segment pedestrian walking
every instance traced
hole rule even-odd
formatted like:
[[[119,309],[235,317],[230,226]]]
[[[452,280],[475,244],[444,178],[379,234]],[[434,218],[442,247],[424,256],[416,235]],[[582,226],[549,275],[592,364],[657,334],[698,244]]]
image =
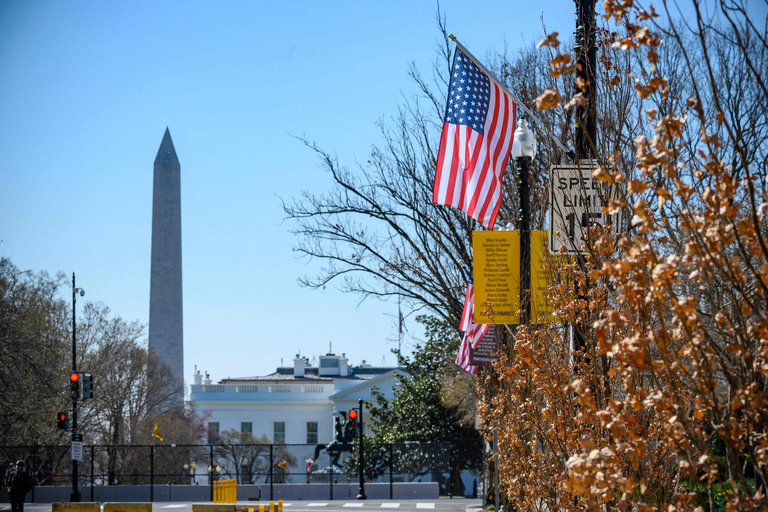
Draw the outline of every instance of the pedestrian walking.
[[[32,488],[32,481],[27,471],[23,461],[19,460],[16,464],[15,468],[10,473],[7,479],[8,491],[9,497],[11,504],[11,512],[23,512],[23,505],[27,494]]]

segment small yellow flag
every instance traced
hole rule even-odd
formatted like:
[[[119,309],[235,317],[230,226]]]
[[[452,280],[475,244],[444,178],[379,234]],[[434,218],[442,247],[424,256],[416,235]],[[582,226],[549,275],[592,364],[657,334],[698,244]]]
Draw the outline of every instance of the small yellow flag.
[[[163,439],[162,437],[157,423],[156,422],[152,436],[157,438],[163,441]]]

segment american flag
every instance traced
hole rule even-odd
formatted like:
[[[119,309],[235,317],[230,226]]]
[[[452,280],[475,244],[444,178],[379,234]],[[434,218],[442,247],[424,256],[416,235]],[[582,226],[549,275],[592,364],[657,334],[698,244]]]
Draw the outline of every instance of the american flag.
[[[461,49],[457,47],[454,59],[444,122],[438,156],[432,203],[456,207],[489,229],[493,228],[501,203],[501,184],[504,171],[511,150],[515,124],[516,106],[512,98],[467,56]]]
[[[470,364],[469,344],[466,335],[460,347],[459,352],[455,361],[458,366],[472,374],[476,373],[476,366]]]
[[[465,295],[465,302],[460,323],[459,329],[465,332],[465,340],[469,340],[472,348],[476,348],[489,329],[489,324],[475,324],[474,307],[474,295],[473,284],[470,282],[467,287],[467,291]]]
[[[459,327],[459,331],[467,332],[471,324],[474,320],[474,302],[473,285],[471,281],[468,285],[465,297],[465,301]]]
[[[479,325],[474,323],[474,297],[473,284],[469,282],[465,296],[465,302],[459,327],[461,331],[465,332],[456,360],[456,364],[467,371],[474,374],[477,367],[470,364],[470,347],[475,349],[487,332],[490,326],[486,324]]]

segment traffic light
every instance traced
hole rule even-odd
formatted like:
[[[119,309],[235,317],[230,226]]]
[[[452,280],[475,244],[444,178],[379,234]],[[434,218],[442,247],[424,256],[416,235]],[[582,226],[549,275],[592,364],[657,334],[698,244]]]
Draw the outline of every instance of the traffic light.
[[[69,411],[58,412],[57,417],[58,423],[57,425],[58,429],[67,430],[69,427]]]
[[[93,399],[93,384],[92,375],[83,373],[81,377],[82,400],[89,399]]]
[[[80,400],[82,395],[81,390],[81,374],[74,372],[70,374],[70,380],[71,398],[74,400]]]
[[[353,429],[357,430],[358,426],[358,411],[355,409],[353,409],[348,412],[348,419],[349,417],[348,425]]]

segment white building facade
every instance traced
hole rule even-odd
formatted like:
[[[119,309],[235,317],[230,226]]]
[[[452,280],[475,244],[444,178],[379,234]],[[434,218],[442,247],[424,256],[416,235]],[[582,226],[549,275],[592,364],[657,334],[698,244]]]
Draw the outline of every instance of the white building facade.
[[[214,384],[207,375],[195,374],[189,402],[199,417],[205,418],[211,438],[229,429],[250,433],[257,438],[265,436],[272,442],[278,444],[307,446],[291,446],[291,452],[301,461],[314,457],[315,445],[330,443],[334,437],[334,415],[358,407],[359,400],[373,401],[371,391],[374,386],[389,399],[393,397],[393,388],[399,382],[398,375],[406,375],[401,369],[390,367],[373,367],[369,365],[350,366],[344,355],[327,354],[319,357],[318,366],[310,366],[305,358],[296,357],[293,367],[278,367],[274,373],[264,376],[224,379]],[[366,431],[369,432],[368,413],[364,411],[363,421]]]

